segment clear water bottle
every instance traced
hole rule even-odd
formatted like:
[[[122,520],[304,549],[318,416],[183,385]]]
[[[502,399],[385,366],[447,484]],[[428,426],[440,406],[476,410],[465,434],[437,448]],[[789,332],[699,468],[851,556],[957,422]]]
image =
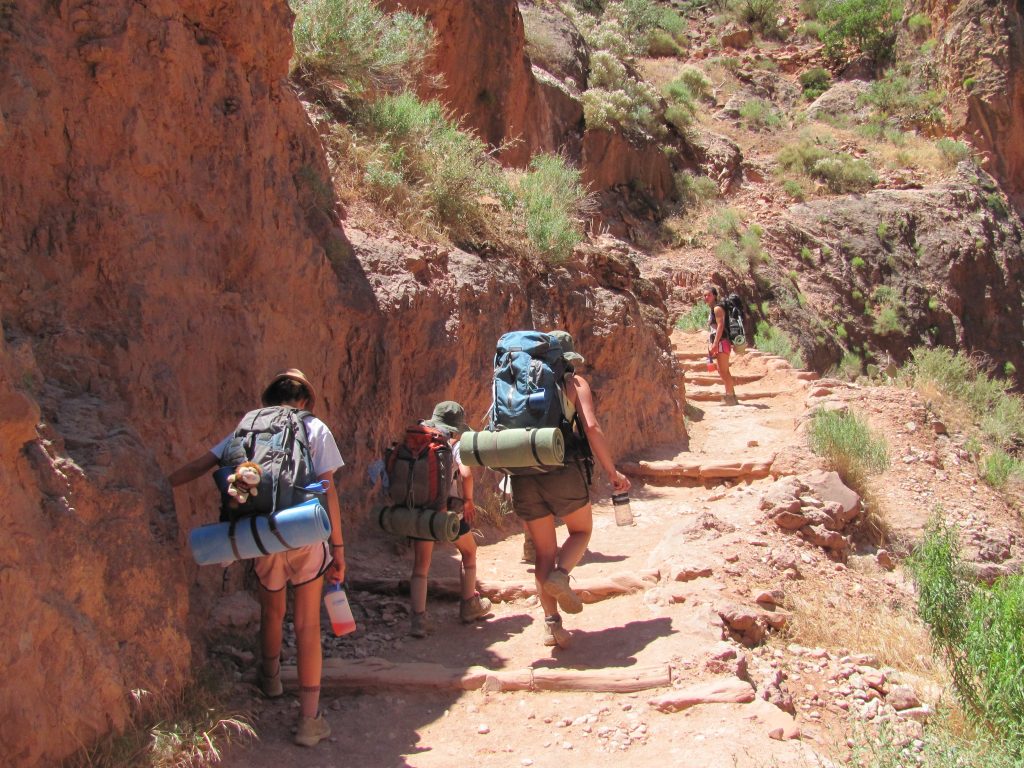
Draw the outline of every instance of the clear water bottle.
[[[333,632],[337,636],[345,635],[355,631],[356,626],[347,595],[341,583],[327,585],[324,601],[331,623]]]
[[[634,524],[634,519],[632,514],[628,492],[622,492],[617,494],[613,494],[611,498],[613,506],[615,521],[618,526],[629,526]]]

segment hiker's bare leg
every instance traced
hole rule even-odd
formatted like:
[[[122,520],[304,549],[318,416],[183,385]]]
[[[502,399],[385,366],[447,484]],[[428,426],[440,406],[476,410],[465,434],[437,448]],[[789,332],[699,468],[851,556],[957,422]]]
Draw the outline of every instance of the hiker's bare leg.
[[[301,716],[309,718],[316,717],[319,703],[320,687],[322,667],[322,653],[320,623],[320,603],[323,579],[321,577],[295,588],[294,593],[294,621],[296,636],[297,660],[297,673],[300,690],[299,698]]]
[[[555,567],[558,552],[553,515],[548,515],[539,519],[527,521],[526,525],[536,550],[536,558],[534,570],[537,587],[537,593],[543,608],[545,616],[552,616],[558,613],[557,600],[544,591],[543,584]]]
[[[413,540],[414,560],[413,570],[410,582],[410,602],[413,613],[423,613],[426,609],[426,605],[428,581],[428,576],[432,557],[433,541]]]
[[[267,676],[274,676],[280,668],[280,657],[282,644],[283,624],[286,608],[286,593],[284,589],[274,592],[268,591],[260,584],[259,593],[261,612],[261,644],[263,673]]]
[[[718,370],[723,381],[725,389],[725,396],[734,396],[734,384],[729,365],[730,359],[730,353],[719,352],[717,359]]]
[[[471,531],[456,539],[455,545],[461,556],[461,598],[466,601],[476,595],[476,567],[477,545]]]
[[[585,506],[561,518],[566,524],[569,535],[560,548],[557,559],[557,567],[568,573],[576,566],[584,554],[592,534],[592,505],[588,502]]]

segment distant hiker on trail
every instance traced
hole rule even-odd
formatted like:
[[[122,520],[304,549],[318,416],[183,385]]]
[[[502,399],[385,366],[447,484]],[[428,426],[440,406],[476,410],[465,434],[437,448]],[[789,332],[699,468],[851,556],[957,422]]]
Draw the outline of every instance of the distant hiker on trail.
[[[342,534],[340,506],[333,482],[334,473],[344,464],[332,433],[323,422],[309,413],[316,401],[315,390],[299,369],[289,369],[276,374],[262,394],[263,409],[247,414],[246,419],[267,413],[286,419],[292,419],[304,429],[311,465],[309,475],[330,484],[324,495],[332,531],[328,541],[254,558],[253,567],[258,580],[261,611],[261,647],[260,688],[269,699],[284,693],[280,676],[283,627],[286,609],[286,586],[290,583],[294,589],[294,624],[296,632],[300,714],[295,744],[313,746],[330,735],[329,725],[318,711],[322,665],[320,622],[320,602],[324,575],[331,583],[340,583],[345,577],[344,543]],[[238,439],[232,434],[196,459],[174,471],[168,478],[172,486],[178,486],[202,476],[221,465],[222,454],[233,451]],[[303,468],[289,470],[298,474]]]
[[[709,344],[708,353],[709,361],[714,361],[724,384],[725,390],[723,401],[726,405],[734,405],[738,404],[733,381],[729,366],[730,357],[733,347],[727,329],[727,321],[725,308],[718,300],[718,289],[713,286],[705,287],[704,299],[710,309],[709,318]]]
[[[582,603],[569,584],[569,574],[583,556],[592,533],[592,511],[588,483],[588,472],[581,455],[557,470],[540,474],[511,474],[511,484],[513,511],[525,523],[535,547],[535,576],[545,616],[543,644],[565,648],[570,644],[571,635],[563,626],[559,609],[569,613],[581,613]],[[627,491],[631,485],[628,478],[616,470],[605,435],[597,419],[591,387],[583,377],[575,373],[572,365],[584,362],[584,358],[575,351],[572,336],[564,331],[554,331],[549,334],[560,342],[567,368],[560,388],[566,422],[580,424],[594,456],[608,477],[615,492]],[[558,549],[555,531],[555,517],[564,519],[569,534],[562,547]]]
[[[455,401],[442,401],[435,406],[430,420],[422,422],[422,426],[441,431],[446,437],[454,459],[454,472],[449,484],[447,507],[450,511],[461,513],[457,538],[454,543],[461,556],[461,587],[460,620],[468,624],[487,616],[491,610],[491,601],[480,596],[476,589],[476,567],[477,545],[471,531],[475,524],[476,512],[473,499],[473,477],[470,469],[462,464],[458,437],[469,429],[463,407]],[[414,562],[410,583],[411,622],[410,635],[417,638],[424,638],[433,628],[429,622],[426,611],[429,572],[435,540],[413,538]]]

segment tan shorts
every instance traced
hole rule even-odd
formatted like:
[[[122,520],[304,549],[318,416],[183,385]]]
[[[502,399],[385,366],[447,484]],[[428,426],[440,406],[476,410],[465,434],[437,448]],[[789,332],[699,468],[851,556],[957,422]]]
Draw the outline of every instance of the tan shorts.
[[[589,491],[582,463],[574,462],[555,472],[533,475],[512,475],[511,482],[513,510],[518,517],[526,521],[539,519],[549,515],[562,517],[580,509],[590,502]]]
[[[293,586],[300,586],[321,577],[330,563],[330,552],[327,542],[323,542],[254,559],[254,569],[261,586],[268,591],[275,592],[285,588],[289,583]]]

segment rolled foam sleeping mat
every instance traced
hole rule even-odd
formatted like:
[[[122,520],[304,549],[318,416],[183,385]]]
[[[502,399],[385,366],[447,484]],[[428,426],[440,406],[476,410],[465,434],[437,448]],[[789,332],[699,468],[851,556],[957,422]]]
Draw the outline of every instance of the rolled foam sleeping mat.
[[[389,533],[421,539],[452,542],[457,539],[460,526],[459,516],[454,512],[399,506],[386,506],[375,510],[380,527]]]
[[[463,433],[460,443],[461,462],[467,466],[482,466],[495,469],[546,466],[557,466],[564,463],[565,445],[563,433],[559,428],[513,428],[497,431],[469,432]]]
[[[226,522],[210,524],[193,529],[190,534],[189,543],[195,561],[200,565],[232,562],[237,559],[246,559],[288,550],[324,541],[329,537],[331,529],[330,520],[326,510],[316,498],[302,504],[279,511],[273,516],[279,537],[271,529],[269,516],[259,515],[239,519],[235,524],[235,545],[233,549],[230,534],[231,524]],[[260,544],[266,552],[261,551]]]

